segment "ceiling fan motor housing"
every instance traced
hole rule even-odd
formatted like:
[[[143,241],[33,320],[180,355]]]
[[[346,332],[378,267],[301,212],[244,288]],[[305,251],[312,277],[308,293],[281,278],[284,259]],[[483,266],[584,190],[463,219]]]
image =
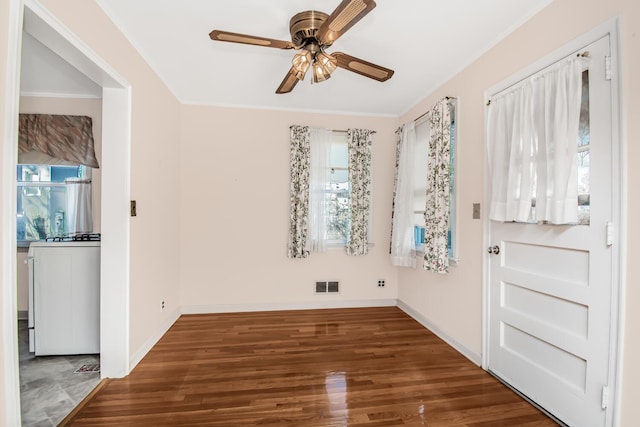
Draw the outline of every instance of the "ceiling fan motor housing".
[[[321,26],[329,16],[328,14],[317,11],[304,11],[293,16],[290,21],[290,32],[293,43],[297,46],[304,46],[310,39],[317,44],[316,33]],[[329,46],[331,43],[323,45],[324,47]]]

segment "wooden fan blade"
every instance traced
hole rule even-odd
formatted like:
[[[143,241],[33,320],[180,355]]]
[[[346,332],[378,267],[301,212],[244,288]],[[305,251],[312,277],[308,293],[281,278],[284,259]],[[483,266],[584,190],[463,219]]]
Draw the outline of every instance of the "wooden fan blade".
[[[248,35],[218,30],[212,30],[209,35],[212,40],[217,41],[221,41],[245,44],[276,48],[285,49],[292,49],[296,46],[291,42],[272,39]]]
[[[337,66],[339,67],[376,80],[382,82],[386,81],[394,74],[393,70],[386,68],[352,56],[340,52],[336,52],[331,54],[337,61]]]
[[[340,4],[326,20],[318,30],[316,34],[316,39],[323,45],[329,46],[355,24],[377,6],[374,0],[343,0]]]
[[[287,74],[276,91],[276,94],[283,94],[291,92],[298,82],[300,80],[296,76],[296,71],[293,66]]]

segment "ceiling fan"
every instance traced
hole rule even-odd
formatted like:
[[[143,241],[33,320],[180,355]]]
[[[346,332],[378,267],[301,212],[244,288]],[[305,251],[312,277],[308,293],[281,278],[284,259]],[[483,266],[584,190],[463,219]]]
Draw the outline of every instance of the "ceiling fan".
[[[283,49],[293,49],[301,51],[294,55],[291,68],[276,91],[277,95],[291,92],[299,80],[303,80],[310,67],[313,75],[312,82],[318,83],[327,80],[335,69],[339,67],[382,82],[387,81],[395,71],[340,52],[327,53],[326,48],[330,47],[335,41],[373,9],[376,5],[375,0],[343,0],[337,8],[330,15],[317,11],[306,11],[298,13],[291,18],[289,26],[292,41],[285,41],[217,30],[213,30],[209,35],[212,40],[246,44]]]

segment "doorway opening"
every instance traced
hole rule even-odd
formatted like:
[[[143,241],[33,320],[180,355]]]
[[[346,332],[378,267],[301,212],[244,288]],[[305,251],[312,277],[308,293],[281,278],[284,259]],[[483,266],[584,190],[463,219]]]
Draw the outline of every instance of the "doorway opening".
[[[20,395],[17,334],[18,324],[16,257],[16,169],[20,81],[20,63],[22,48],[22,29],[100,87],[102,92],[102,200],[100,211],[102,235],[100,265],[100,346],[102,378],[125,376],[129,371],[129,229],[128,206],[130,182],[130,155],[131,89],[129,83],[92,51],[53,15],[34,0],[11,0],[10,5],[10,17],[7,92],[5,116],[6,129],[2,142],[2,214],[3,252],[2,299],[5,303],[3,311],[3,354],[6,368],[4,374],[8,425],[20,425]]]

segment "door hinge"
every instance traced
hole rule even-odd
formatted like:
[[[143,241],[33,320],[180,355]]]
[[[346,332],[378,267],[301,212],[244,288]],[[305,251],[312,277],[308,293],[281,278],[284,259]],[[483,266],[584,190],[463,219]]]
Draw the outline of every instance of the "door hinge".
[[[606,245],[609,246],[609,247],[613,245],[614,241],[614,224],[611,222],[607,222],[606,227]]]
[[[605,79],[609,82],[612,78],[611,61],[611,57],[612,56],[608,55],[606,56],[605,57]]]
[[[608,385],[607,387],[606,385],[602,387],[602,398],[601,405],[602,409],[604,409],[608,408],[609,400],[609,392]]]

